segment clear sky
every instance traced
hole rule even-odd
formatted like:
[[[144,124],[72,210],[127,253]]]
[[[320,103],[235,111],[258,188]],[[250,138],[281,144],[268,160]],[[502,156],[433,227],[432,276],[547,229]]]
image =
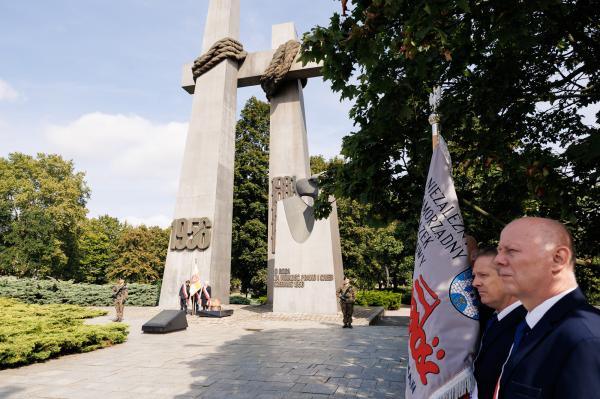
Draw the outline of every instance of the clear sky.
[[[77,171],[84,171],[92,192],[88,207],[90,217],[107,214],[134,224],[168,225],[172,219],[185,138],[191,109],[191,96],[180,88],[181,66],[200,55],[208,0],[124,0],[116,1],[84,0],[40,0],[18,1],[0,0],[0,157],[16,151],[34,155],[39,152],[56,153],[73,160]],[[316,25],[326,25],[332,13],[341,11],[340,2],[335,0],[292,1],[288,0],[241,0],[240,40],[248,52],[270,49],[271,25],[293,21],[299,35]],[[304,92],[310,153],[332,157],[339,153],[342,138],[354,128],[347,114],[351,104],[340,100],[320,78],[310,80]],[[252,94],[266,101],[262,91],[257,87],[238,89],[238,111]]]

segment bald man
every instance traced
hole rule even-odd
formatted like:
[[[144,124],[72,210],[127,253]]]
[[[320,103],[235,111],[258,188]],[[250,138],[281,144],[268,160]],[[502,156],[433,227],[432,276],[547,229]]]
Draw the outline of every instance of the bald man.
[[[571,236],[564,226],[555,220],[529,217],[515,220],[506,226],[501,234],[496,261],[507,292],[520,300],[528,312],[521,332],[518,327],[509,356],[503,367],[495,394],[496,398],[600,398],[600,311],[589,305],[577,285],[574,272],[575,262],[575,252]]]
[[[502,367],[508,355],[513,342],[514,333],[519,323],[524,319],[526,311],[517,298],[506,292],[503,281],[498,272],[498,268],[494,261],[497,253],[496,249],[482,249],[476,255],[473,268],[473,286],[477,289],[482,303],[495,310],[484,330],[479,350],[474,365],[474,372],[477,383],[478,399],[492,399]]]

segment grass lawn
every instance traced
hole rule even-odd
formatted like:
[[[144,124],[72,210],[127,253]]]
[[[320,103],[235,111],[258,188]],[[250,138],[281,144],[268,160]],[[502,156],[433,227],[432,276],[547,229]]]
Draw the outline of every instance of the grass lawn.
[[[0,369],[16,367],[71,353],[86,352],[124,342],[128,333],[128,326],[121,323],[112,323],[108,325],[83,325],[83,319],[104,315],[106,311],[82,307],[74,305],[60,305],[56,304],[46,305],[25,304],[14,299],[0,297]]]

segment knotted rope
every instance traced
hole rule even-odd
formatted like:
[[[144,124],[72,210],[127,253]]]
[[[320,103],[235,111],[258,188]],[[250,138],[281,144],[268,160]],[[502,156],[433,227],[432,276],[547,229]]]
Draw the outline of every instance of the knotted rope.
[[[214,43],[207,52],[196,59],[192,67],[192,70],[194,81],[200,76],[208,71],[223,60],[227,58],[232,58],[238,61],[244,60],[247,54],[243,49],[243,45],[235,39],[229,38],[223,38]]]
[[[294,40],[290,40],[278,47],[274,54],[270,64],[262,75],[260,79],[261,86],[265,93],[269,101],[276,93],[295,60],[300,48],[300,43]],[[306,84],[306,79],[302,79],[303,88]]]

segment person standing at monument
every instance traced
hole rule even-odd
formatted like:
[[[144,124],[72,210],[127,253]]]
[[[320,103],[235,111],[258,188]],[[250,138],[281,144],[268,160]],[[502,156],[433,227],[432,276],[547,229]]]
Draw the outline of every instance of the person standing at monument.
[[[209,281],[205,281],[205,283],[201,291],[201,297],[200,295],[202,310],[208,310],[208,309],[211,304],[211,292],[212,290],[210,284],[209,286]]]
[[[180,303],[180,310],[184,310],[187,314],[187,306],[190,295],[190,281],[186,279],[186,282],[181,286],[179,291]]]
[[[193,293],[195,294],[191,294],[191,303],[192,309],[190,312],[191,315],[197,315],[199,310],[199,293],[197,292]]]
[[[351,283],[349,278],[345,276],[342,288],[338,289],[338,298],[339,296],[343,317],[343,328],[352,328],[352,320],[353,308],[355,300],[355,290]]]
[[[493,262],[498,251],[494,248],[480,250],[476,255],[473,268],[473,285],[477,290],[481,299],[481,302],[494,310],[485,327],[474,365],[474,373],[477,383],[477,399],[492,399],[495,387],[500,375],[501,369],[507,357],[513,342],[513,338],[518,324],[524,319],[526,312],[520,301],[506,292],[503,281],[498,272],[498,266]]]
[[[197,268],[194,268],[194,273],[190,279],[190,293],[192,306],[191,315],[196,315],[199,310],[199,295],[202,288],[202,284],[198,273]]]
[[[517,328],[510,354],[504,365],[495,394],[497,398],[535,397],[539,399],[552,398],[562,398],[579,399],[600,397],[600,311],[587,303],[584,294],[578,286],[575,275],[575,254],[573,240],[565,226],[555,220],[536,217],[525,217],[511,222],[502,230],[495,260],[499,267],[499,273],[503,280],[506,291],[520,300],[528,312],[523,323]]]
[[[114,304],[116,311],[116,318],[113,320],[120,323],[123,319],[124,305],[126,300],[128,296],[128,288],[123,278],[119,278],[116,284],[112,287],[113,292],[112,296],[114,300]]]

